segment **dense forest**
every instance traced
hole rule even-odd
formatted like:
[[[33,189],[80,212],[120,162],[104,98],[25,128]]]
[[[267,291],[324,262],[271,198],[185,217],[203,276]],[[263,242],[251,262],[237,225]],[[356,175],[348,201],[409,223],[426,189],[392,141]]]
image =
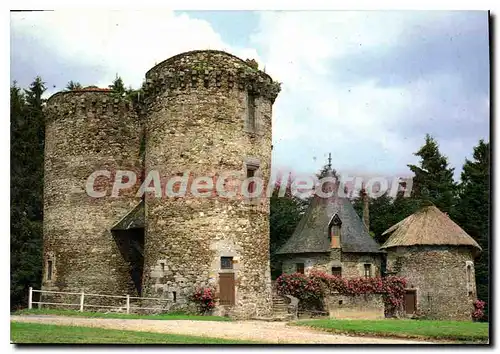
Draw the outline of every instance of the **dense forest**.
[[[425,202],[430,201],[447,214],[481,245],[483,251],[476,261],[476,279],[479,298],[487,302],[489,280],[488,265],[489,261],[490,199],[490,144],[482,140],[474,147],[472,160],[465,159],[460,180],[457,184],[453,179],[454,169],[449,166],[447,159],[439,150],[438,142],[427,134],[423,146],[414,154],[420,158],[419,165],[408,165],[409,170],[414,174],[412,197],[406,198],[400,193],[394,198],[384,195],[378,198],[369,200],[370,210],[370,230],[379,243],[384,243],[383,231],[414,212]],[[14,83],[10,88],[11,122],[11,304],[11,309],[26,306],[28,287],[40,288],[41,284],[43,217],[43,199],[44,121],[43,113],[45,85],[41,78],[37,77],[27,89],[22,89]],[[276,274],[275,252],[291,235],[309,201],[295,197],[287,190],[284,197],[278,197],[279,186],[276,186],[271,198],[270,230],[271,234],[270,247],[273,273]],[[121,78],[117,76],[115,80],[109,87],[120,96],[134,96],[137,91],[126,89]],[[356,197],[352,200],[357,211],[361,216],[362,204],[360,198]],[[82,89],[81,84],[71,81],[67,85],[66,90]],[[324,166],[317,176],[323,176],[325,172]]]

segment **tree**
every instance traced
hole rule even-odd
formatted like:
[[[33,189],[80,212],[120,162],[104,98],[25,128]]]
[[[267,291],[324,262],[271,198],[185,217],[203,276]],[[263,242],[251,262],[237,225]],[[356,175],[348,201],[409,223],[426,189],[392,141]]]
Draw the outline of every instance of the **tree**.
[[[127,89],[126,89],[123,81],[121,77],[117,74],[112,84],[108,86],[116,95],[120,97],[124,97],[127,93]]]
[[[284,196],[280,198],[279,193],[280,185],[276,183],[270,201],[270,244],[271,266],[271,270],[273,278],[279,275],[280,267],[275,254],[278,249],[290,238],[302,216],[308,203],[304,200],[296,197],[292,195],[290,190],[287,185],[287,190]]]
[[[448,213],[452,212],[453,207],[456,202],[457,186],[453,179],[454,168],[449,168],[447,158],[440,153],[437,142],[428,133],[425,139],[425,143],[414,155],[421,157],[420,165],[407,165],[414,174],[413,185],[413,196],[418,199],[430,201],[442,211]]]
[[[385,194],[377,198],[369,197],[369,203],[370,219],[369,218],[370,227],[369,228],[370,232],[377,242],[381,245],[386,241],[387,235],[382,236],[382,233],[390,227],[401,220],[402,215],[395,208],[393,199],[386,194]],[[353,201],[353,206],[360,218],[363,218],[363,201],[361,196],[357,196]]]
[[[41,97],[45,91],[45,84],[38,76],[26,91],[22,92],[15,82],[10,91],[11,97],[11,254],[11,309],[26,303],[28,286],[40,287],[41,283],[42,253],[43,181],[44,119],[42,109],[45,100]]]
[[[478,144],[473,151],[473,160],[466,159],[464,163],[459,186],[459,200],[452,218],[472,237],[478,242],[482,249],[482,251],[475,261],[475,268],[477,292],[478,298],[488,303],[489,271],[489,231],[490,209],[490,144],[480,140]]]
[[[79,82],[75,82],[71,80],[71,82],[70,80],[66,86],[66,90],[70,91],[75,90],[81,90],[83,88],[81,84]]]

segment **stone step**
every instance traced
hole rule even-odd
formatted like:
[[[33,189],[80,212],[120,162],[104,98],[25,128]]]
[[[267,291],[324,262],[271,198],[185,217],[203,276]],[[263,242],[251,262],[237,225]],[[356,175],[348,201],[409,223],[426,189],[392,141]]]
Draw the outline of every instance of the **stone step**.
[[[272,310],[273,312],[288,313],[288,309],[284,308],[273,308]]]
[[[277,304],[286,304],[289,302],[281,299],[277,299],[272,301],[274,302],[272,303]]]

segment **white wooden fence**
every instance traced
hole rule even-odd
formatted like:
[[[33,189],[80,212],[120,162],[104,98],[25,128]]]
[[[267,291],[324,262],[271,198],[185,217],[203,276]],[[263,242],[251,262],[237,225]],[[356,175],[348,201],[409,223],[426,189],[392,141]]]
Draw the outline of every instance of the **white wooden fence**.
[[[144,300],[173,303],[171,299],[139,297],[134,297],[127,294],[122,296],[112,295],[95,294],[82,292],[63,292],[40,290],[36,290],[29,286],[28,308],[32,310],[33,304],[38,304],[39,309],[43,305],[54,305],[61,306],[78,307],[80,312],[83,312],[85,307],[88,308],[104,308],[115,309],[126,312],[128,314],[133,310],[161,310],[161,307],[154,307],[131,306],[131,300],[137,300],[141,301]],[[54,294],[75,295],[79,295],[79,303],[47,302],[43,302],[41,294],[43,293]],[[91,297],[98,297],[119,299],[123,299],[124,304],[120,306],[98,305],[85,303],[85,299]],[[40,301],[33,301],[33,293],[40,293]]]

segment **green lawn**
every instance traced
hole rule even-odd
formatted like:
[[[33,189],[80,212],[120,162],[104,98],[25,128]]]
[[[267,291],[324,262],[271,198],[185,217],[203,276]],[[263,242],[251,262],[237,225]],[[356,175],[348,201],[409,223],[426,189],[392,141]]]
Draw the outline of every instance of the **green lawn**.
[[[88,317],[107,318],[130,319],[143,319],[166,320],[189,320],[212,321],[231,321],[230,318],[218,316],[213,316],[191,315],[180,313],[175,313],[152,315],[125,314],[115,313],[108,313],[110,314],[95,312],[81,312],[74,310],[37,309],[33,309],[31,310],[20,310],[11,314],[14,315],[52,315],[65,316]]]
[[[65,326],[41,324],[15,322],[11,322],[11,342],[16,344],[39,343],[72,343],[107,344],[259,344],[258,342],[201,337],[182,335],[131,331],[85,327],[71,326]]]
[[[481,341],[483,342],[488,340],[488,323],[471,322],[461,321],[444,321],[388,319],[384,320],[344,320],[321,319],[317,320],[302,320],[291,323],[293,325],[306,326],[332,332],[351,333],[370,335],[399,337],[465,341]]]

